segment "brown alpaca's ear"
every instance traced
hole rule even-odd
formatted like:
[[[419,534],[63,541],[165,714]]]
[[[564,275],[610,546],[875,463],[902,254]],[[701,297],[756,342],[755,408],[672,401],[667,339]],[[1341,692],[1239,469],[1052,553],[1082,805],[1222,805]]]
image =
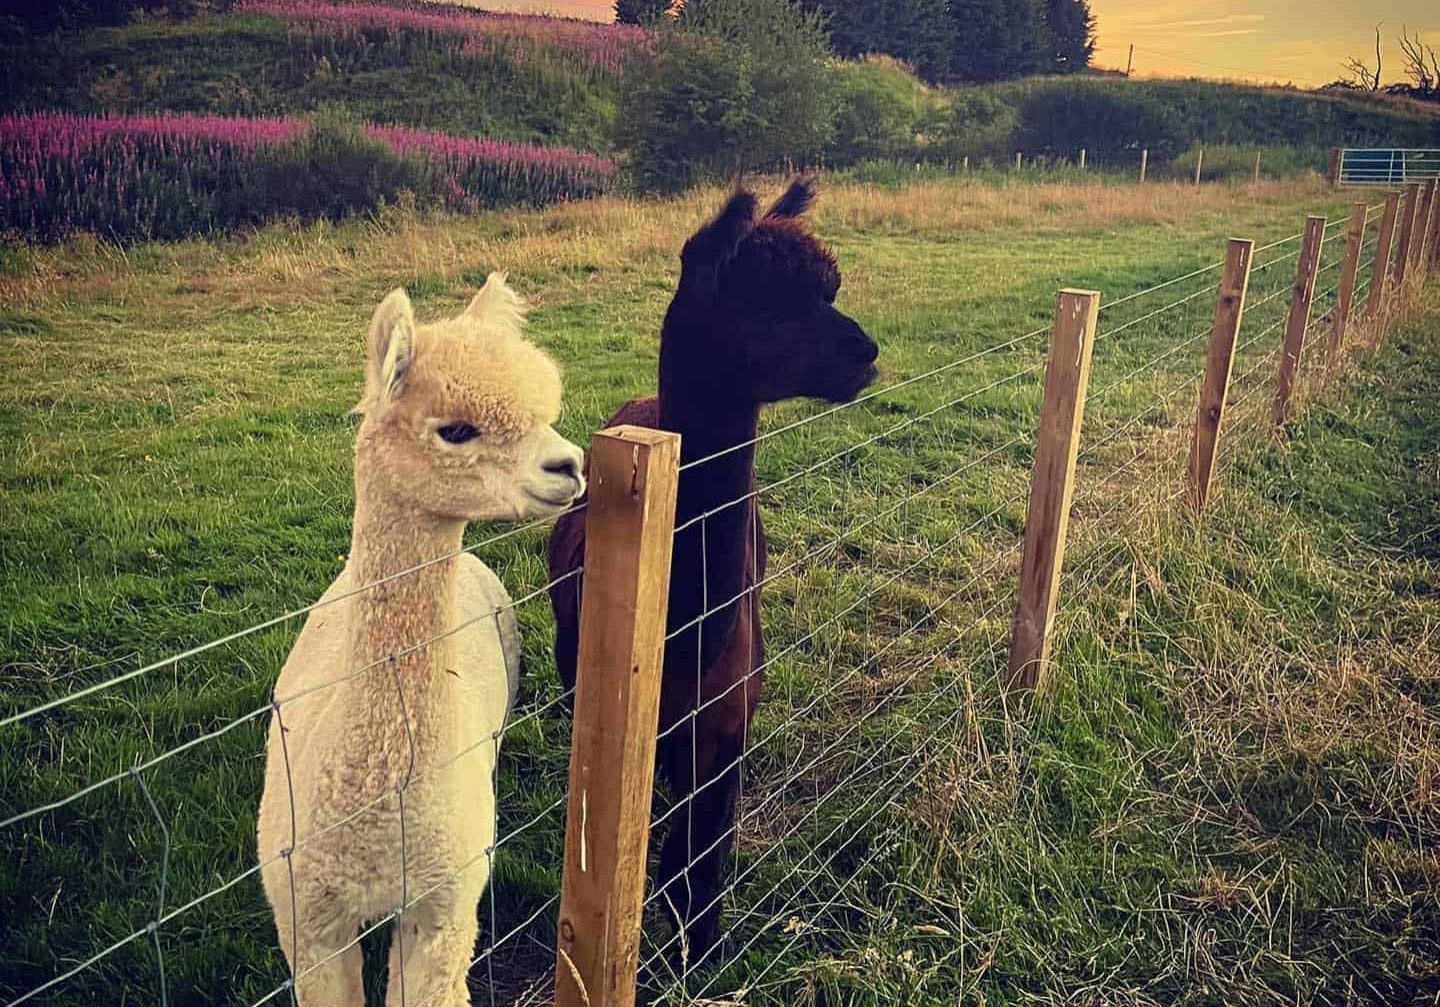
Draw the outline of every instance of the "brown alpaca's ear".
[[[400,395],[414,356],[414,319],[412,306],[405,291],[397,287],[377,307],[371,323],[367,349],[366,389],[361,402],[351,411],[351,415],[361,415],[375,408],[382,402],[392,400]]]
[[[813,175],[803,175],[796,178],[766,213],[766,218],[797,218],[807,213],[812,206],[818,192],[818,179]]]
[[[712,297],[718,285],[719,272],[734,258],[741,243],[754,228],[757,200],[753,194],[742,188],[736,188],[715,218],[695,232],[686,242],[681,252],[682,272],[677,296],[684,295],[703,301]]]

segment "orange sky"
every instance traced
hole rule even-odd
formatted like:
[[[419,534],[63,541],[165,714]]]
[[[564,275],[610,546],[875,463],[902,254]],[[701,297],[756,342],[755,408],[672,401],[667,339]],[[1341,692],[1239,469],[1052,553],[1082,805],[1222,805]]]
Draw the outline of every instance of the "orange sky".
[[[1134,43],[1136,74],[1220,77],[1314,85],[1326,83],[1342,74],[1341,63],[1347,55],[1365,56],[1373,66],[1374,26],[1382,21],[1385,84],[1399,79],[1400,61],[1395,37],[1406,24],[1412,33],[1419,30],[1426,41],[1440,49],[1440,5],[1431,0],[1147,0],[1089,0],[1100,25],[1096,65],[1124,68],[1129,44]]]
[[[1421,32],[1426,41],[1440,49],[1440,2],[1433,0],[1149,0],[1089,0],[1100,25],[1096,65],[1124,68],[1129,43],[1136,45],[1136,75],[1201,76],[1320,85],[1338,77],[1346,55],[1364,55],[1373,62],[1373,28],[1383,21],[1385,83],[1398,80],[1400,59],[1394,39],[1403,24]],[[477,0],[473,5],[608,19],[613,0]]]

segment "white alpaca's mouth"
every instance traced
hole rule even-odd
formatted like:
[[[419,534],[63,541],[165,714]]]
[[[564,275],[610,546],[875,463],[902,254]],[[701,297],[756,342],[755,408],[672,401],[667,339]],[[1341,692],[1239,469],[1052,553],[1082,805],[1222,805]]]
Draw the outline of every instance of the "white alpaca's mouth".
[[[533,500],[547,507],[560,509],[567,507],[577,498],[578,494],[572,493],[566,493],[555,496],[547,496],[526,488],[525,493]]]

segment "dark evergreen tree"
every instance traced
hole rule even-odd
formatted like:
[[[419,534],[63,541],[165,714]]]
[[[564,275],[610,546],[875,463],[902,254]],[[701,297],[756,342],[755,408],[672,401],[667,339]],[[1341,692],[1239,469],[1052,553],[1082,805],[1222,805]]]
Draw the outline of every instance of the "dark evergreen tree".
[[[950,64],[951,75],[958,80],[981,82],[1008,79],[1038,72],[1048,68],[1047,53],[1049,49],[1041,0],[950,0],[949,9],[954,25],[954,40]]]
[[[1095,45],[1095,33],[1096,21],[1086,0],[1046,0],[1045,17],[1052,71],[1062,73],[1075,73],[1088,67]]]
[[[896,57],[912,65],[920,76],[932,81],[947,76],[953,39],[953,22],[948,16],[945,0],[801,0],[807,10],[819,11],[825,16],[832,46],[837,54],[852,58],[867,54],[884,54]]]
[[[651,24],[666,14],[671,6],[671,0],[616,0],[614,7],[615,20],[619,23],[646,25]]]
[[[191,17],[201,5],[197,0],[54,0],[50,2],[35,0],[0,0],[0,29],[9,20],[32,30],[46,31],[56,28],[81,29],[101,26],[126,24],[140,11],[156,11],[171,17]],[[232,6],[233,0],[211,0],[214,9],[225,10]]]

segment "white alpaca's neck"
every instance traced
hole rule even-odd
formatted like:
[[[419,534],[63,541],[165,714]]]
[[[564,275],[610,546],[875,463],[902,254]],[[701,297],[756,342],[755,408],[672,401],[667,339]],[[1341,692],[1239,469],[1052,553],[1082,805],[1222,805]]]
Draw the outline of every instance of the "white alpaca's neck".
[[[350,559],[354,587],[376,584],[355,596],[352,658],[357,668],[376,664],[364,674],[370,687],[364,690],[366,719],[412,736],[425,730],[433,704],[427,699],[438,686],[450,648],[446,633],[454,629],[455,553],[462,544],[464,521],[433,518],[401,504],[358,477]]]

